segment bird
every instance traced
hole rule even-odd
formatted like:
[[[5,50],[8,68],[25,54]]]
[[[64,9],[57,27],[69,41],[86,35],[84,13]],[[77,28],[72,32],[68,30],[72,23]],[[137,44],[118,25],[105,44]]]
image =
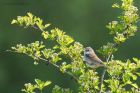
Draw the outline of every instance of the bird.
[[[102,60],[95,54],[94,50],[90,47],[86,47],[84,50],[84,54],[83,59],[86,63],[87,65],[88,66],[92,68],[105,67],[105,65],[104,65]]]

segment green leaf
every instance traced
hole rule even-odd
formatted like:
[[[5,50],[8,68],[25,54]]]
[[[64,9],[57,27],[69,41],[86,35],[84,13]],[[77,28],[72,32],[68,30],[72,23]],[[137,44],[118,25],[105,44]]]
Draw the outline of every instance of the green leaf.
[[[118,44],[120,44],[124,42],[125,42],[126,39],[124,35],[122,34],[117,34],[115,38],[114,36],[114,41]]]
[[[52,24],[45,24],[45,28],[47,28]]]
[[[135,75],[131,75],[133,79],[133,80],[137,80],[137,76]]]
[[[138,58],[133,58],[133,59],[137,64],[139,60],[138,59]]]
[[[13,19],[11,23],[12,24],[18,23],[16,22],[18,21]]]
[[[35,79],[35,81],[38,85],[42,83],[42,81],[38,79]]]
[[[49,35],[50,34],[46,31],[44,31],[43,30],[42,35],[44,39],[48,39]]]
[[[111,6],[114,8],[120,8],[120,5],[116,3]]]
[[[38,79],[35,79],[36,85],[38,89],[42,91],[43,88],[46,87],[51,84],[51,81],[45,81],[45,82]]]
[[[46,81],[44,84],[44,86],[47,86],[51,84],[51,81]]]
[[[139,88],[137,84],[131,84],[134,88],[138,89]]]
[[[52,93],[73,93],[72,90],[71,90],[67,88],[62,88],[56,85],[55,85],[52,91]]]
[[[117,48],[115,48],[113,43],[107,43],[107,45],[105,45],[98,50],[98,52],[102,54],[104,56],[108,56],[112,54],[117,51]]]

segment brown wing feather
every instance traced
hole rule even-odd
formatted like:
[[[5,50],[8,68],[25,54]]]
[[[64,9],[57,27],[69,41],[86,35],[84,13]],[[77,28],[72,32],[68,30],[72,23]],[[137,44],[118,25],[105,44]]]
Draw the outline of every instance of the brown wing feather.
[[[98,62],[102,63],[102,59],[101,61],[95,53],[93,54],[95,55],[89,55],[91,59],[97,62]]]

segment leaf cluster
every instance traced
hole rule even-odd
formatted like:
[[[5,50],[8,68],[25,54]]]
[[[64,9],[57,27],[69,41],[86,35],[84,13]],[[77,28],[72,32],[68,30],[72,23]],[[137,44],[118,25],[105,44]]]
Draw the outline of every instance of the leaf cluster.
[[[26,87],[20,91],[22,91],[28,93],[36,93],[35,90],[40,90],[41,92],[42,93],[42,90],[46,87],[51,84],[51,81],[42,81],[38,79],[35,79],[35,84],[27,83],[24,85]]]
[[[49,31],[46,29],[51,25],[49,24],[44,24],[42,19],[33,15],[32,13],[27,13],[27,15],[23,16],[19,16],[10,23],[12,24],[16,24],[23,27],[28,28],[26,27],[31,27],[41,32],[41,35],[45,42],[50,41],[48,42],[53,42],[56,44],[51,47],[46,46],[43,41],[36,41],[32,43],[30,43],[26,45],[18,44],[14,47],[13,46],[11,51],[13,51],[19,53],[25,54],[33,58],[35,65],[37,65],[40,61],[48,64],[52,65],[60,70],[62,73],[70,75],[78,84],[79,85],[78,92],[79,93],[131,93],[135,93],[139,92],[139,89],[140,85],[138,85],[136,81],[139,79],[140,75],[139,68],[140,70],[140,60],[136,58],[133,58],[133,61],[127,60],[128,61],[114,60],[113,54],[118,50],[118,46],[125,42],[126,40],[135,35],[135,34],[137,30],[137,22],[139,21],[139,17],[137,13],[138,11],[137,7],[134,6],[134,1],[132,0],[121,0],[122,2],[120,4],[116,3],[111,7],[116,8],[117,8],[123,11],[122,12],[117,21],[113,21],[108,24],[107,27],[109,30],[111,35],[113,35],[113,41],[112,43],[108,42],[107,44],[102,46],[98,51],[104,57],[105,57],[104,63],[107,67],[102,69],[104,69],[104,72],[101,76],[96,69],[92,69],[87,67],[84,63],[83,60],[82,55],[84,48],[84,46],[80,43],[76,41],[71,37],[68,35],[63,31],[57,28],[53,28]],[[36,85],[29,83],[25,85],[25,89],[23,89],[24,92],[29,93],[34,93],[34,89],[38,89],[42,92],[43,88],[49,85],[51,81],[48,81],[44,82],[38,79],[35,80],[36,84],[34,84]],[[65,89],[55,85],[51,93],[73,93],[72,89]],[[104,78],[104,77],[106,73],[107,78]],[[129,89],[127,88],[129,85]]]

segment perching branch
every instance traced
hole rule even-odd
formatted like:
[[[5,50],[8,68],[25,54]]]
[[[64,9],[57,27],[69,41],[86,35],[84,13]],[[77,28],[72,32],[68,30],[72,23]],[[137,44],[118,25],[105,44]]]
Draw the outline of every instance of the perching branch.
[[[100,89],[99,92],[100,93],[102,92],[102,86],[104,79],[104,77],[106,73],[106,69],[104,69],[101,77],[101,83],[99,89]],[[129,28],[132,23],[131,23],[125,27],[122,34],[126,37],[127,37],[128,33],[124,31],[127,30]],[[106,60],[106,62],[109,62],[109,60],[112,54],[108,55],[108,56]],[[113,48],[119,47],[117,46],[120,44],[115,43],[114,42]]]
[[[103,92],[102,91],[102,85],[104,80],[105,72],[106,74],[106,69],[104,69],[101,77],[101,83],[99,89],[99,93]]]
[[[102,86],[106,72],[106,68],[104,68],[101,78],[101,82],[99,88],[99,93],[103,92],[102,91]],[[126,38],[127,34],[126,32],[125,34],[125,29],[126,31],[129,27],[128,24],[126,28],[124,28],[124,32],[122,33]],[[108,56],[106,60],[106,62],[109,62],[109,60],[112,54],[108,55]],[[117,42],[116,44],[115,42],[113,47],[116,48],[118,46]]]
[[[101,82],[99,88],[99,93],[103,92],[102,91],[102,86],[106,72],[106,68],[104,68],[101,78]],[[112,54],[110,54],[106,60],[106,62],[109,62],[109,60]]]

